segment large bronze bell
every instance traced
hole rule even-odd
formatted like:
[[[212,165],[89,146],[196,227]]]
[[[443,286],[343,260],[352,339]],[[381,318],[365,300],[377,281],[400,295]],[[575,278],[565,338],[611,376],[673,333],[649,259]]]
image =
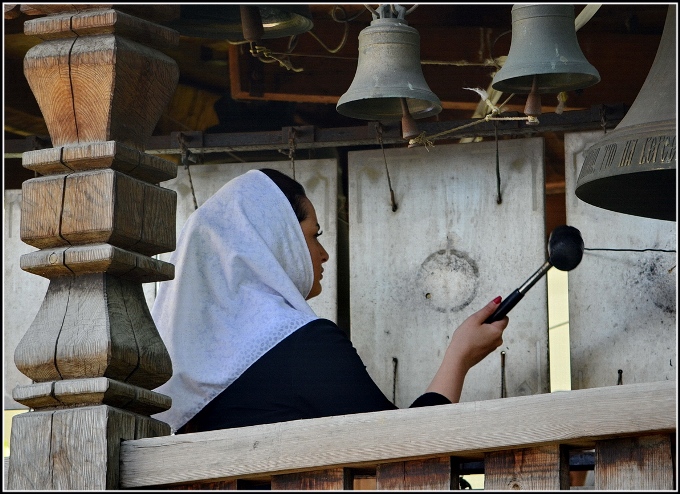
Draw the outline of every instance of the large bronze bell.
[[[642,88],[625,116],[614,130],[606,134],[602,140],[587,150],[577,183],[575,192],[577,197],[590,204],[605,209],[632,215],[670,221],[676,220],[677,192],[676,159],[676,125],[677,121],[676,80],[676,6],[670,4],[657,54]]]
[[[511,45],[506,61],[494,77],[492,83],[493,89],[507,93],[527,94],[532,92],[540,94],[547,93],[556,93],[584,88],[595,84],[600,81],[600,74],[586,59],[579,46],[576,34],[574,9],[573,5],[554,4],[533,4],[529,5],[517,4],[512,7],[512,32]],[[534,92],[531,88],[536,83]]]
[[[202,38],[238,41],[244,40],[240,5],[226,4],[187,4],[180,7],[180,17],[166,24],[184,36]],[[308,5],[257,5],[262,24],[261,40],[291,36],[304,33],[314,28],[311,13]]]
[[[400,120],[404,114],[402,98],[411,116],[416,119],[436,115],[442,110],[440,99],[431,91],[424,78],[420,62],[420,37],[417,30],[407,24],[403,17],[405,9],[398,4],[396,17],[389,5],[381,5],[369,26],[363,29],[359,35],[359,52],[357,69],[354,79],[346,93],[341,96],[336,107],[339,114],[355,118],[369,120]]]

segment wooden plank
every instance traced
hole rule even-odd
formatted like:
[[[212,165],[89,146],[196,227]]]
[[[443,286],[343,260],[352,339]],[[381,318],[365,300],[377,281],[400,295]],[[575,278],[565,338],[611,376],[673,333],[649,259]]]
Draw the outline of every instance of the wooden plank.
[[[480,459],[485,451],[534,447],[558,444],[587,447],[594,446],[594,441],[617,436],[668,432],[676,430],[676,382],[636,384],[427,407],[293,421],[257,426],[123,442],[122,448],[121,487],[128,488],[207,480],[289,473],[341,466],[349,467],[446,455]]]
[[[226,481],[202,482],[198,482],[190,484],[181,484],[163,487],[164,490],[238,490],[238,480],[228,480]]]
[[[220,480],[205,482],[200,482],[179,484],[175,484],[161,487],[164,490],[271,490],[271,482],[267,480],[235,479],[229,480]]]
[[[653,435],[635,438],[619,438],[597,442],[595,450],[596,457],[595,474],[595,489],[602,490],[639,490],[643,491],[676,489],[674,446],[672,437],[668,435]]]
[[[490,452],[485,455],[484,470],[484,490],[533,490],[540,491],[569,489],[570,484],[569,473],[569,461],[567,449],[559,445],[550,445],[542,447]]]
[[[349,469],[343,468],[328,469],[271,476],[271,490],[352,490],[353,484],[353,478]]]
[[[452,474],[452,461],[449,455],[435,458],[378,464],[376,474],[376,489],[381,490],[448,490],[455,489],[458,484],[458,476]]]

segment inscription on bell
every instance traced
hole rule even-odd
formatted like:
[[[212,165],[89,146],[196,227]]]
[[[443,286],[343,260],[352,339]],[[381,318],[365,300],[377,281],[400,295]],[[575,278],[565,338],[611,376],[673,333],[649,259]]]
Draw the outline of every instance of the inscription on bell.
[[[594,166],[597,160],[599,154],[600,148],[596,148],[590,150],[586,155],[582,169],[579,177],[584,177],[594,172]]]
[[[637,142],[637,139],[627,140],[618,166],[621,167],[629,166],[631,165]]]
[[[643,147],[639,162],[639,165],[659,163],[670,163],[675,160],[676,150],[676,136],[663,135],[662,136],[658,136],[647,138]]]
[[[617,146],[615,143],[605,146],[605,153],[601,165],[600,169],[606,169],[610,168],[617,150]]]

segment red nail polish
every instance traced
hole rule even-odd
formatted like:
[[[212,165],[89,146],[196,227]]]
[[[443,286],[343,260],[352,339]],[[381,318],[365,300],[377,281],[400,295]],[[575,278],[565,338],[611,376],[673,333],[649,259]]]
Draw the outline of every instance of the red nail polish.
[[[499,296],[497,297],[492,301],[496,304],[500,304],[500,303],[502,299],[502,298],[503,297]]]

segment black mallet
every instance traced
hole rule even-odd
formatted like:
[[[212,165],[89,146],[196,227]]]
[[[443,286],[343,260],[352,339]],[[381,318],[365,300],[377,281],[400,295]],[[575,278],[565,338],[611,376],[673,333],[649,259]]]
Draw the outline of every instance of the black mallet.
[[[530,288],[553,266],[562,271],[569,271],[577,267],[582,258],[584,250],[584,244],[579,230],[566,224],[555,228],[551,233],[548,242],[548,259],[539,270],[534,273],[524,284],[513,292],[505,299],[494,313],[484,323],[490,323],[502,319],[523,297]]]

